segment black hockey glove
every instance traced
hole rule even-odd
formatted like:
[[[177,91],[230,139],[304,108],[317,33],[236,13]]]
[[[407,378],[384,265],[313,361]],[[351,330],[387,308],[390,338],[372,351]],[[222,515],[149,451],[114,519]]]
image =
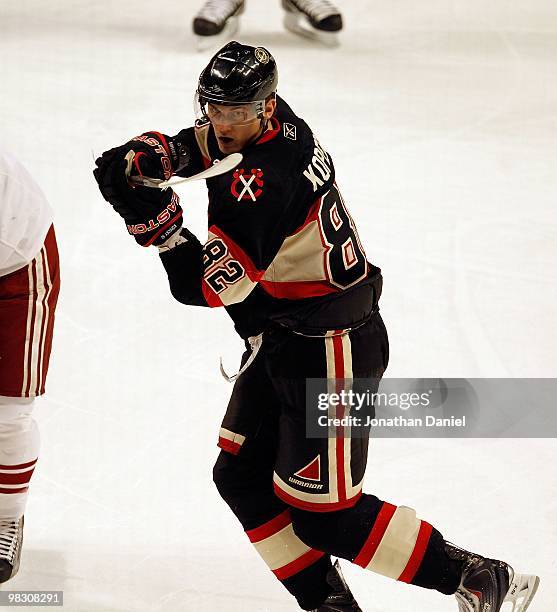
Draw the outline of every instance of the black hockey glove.
[[[103,196],[126,222],[128,231],[141,246],[160,245],[180,229],[182,222],[182,210],[179,203],[179,197],[170,188],[165,190],[133,185],[128,178],[135,176],[143,176],[165,180],[171,177],[177,161],[177,156],[172,146],[169,146],[164,136],[156,132],[148,132],[133,139],[124,145],[109,150],[96,160],[96,167],[93,172]]]

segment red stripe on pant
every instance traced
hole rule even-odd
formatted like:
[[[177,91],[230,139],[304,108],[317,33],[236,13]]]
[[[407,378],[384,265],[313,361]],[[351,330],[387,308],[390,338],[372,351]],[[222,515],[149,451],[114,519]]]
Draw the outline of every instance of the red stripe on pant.
[[[48,316],[45,322],[45,335],[44,340],[41,344],[43,351],[41,356],[39,385],[37,389],[37,395],[44,395],[46,378],[49,366],[52,344],[55,316],[55,311],[58,299],[60,288],[59,256],[55,234],[53,226],[51,226],[45,240],[45,263],[48,267],[51,284],[46,303],[48,307]]]
[[[44,283],[44,294],[41,301],[42,309],[42,317],[39,335],[39,342],[37,362],[37,374],[36,378],[37,384],[33,391],[35,395],[38,395],[43,384],[42,377],[43,373],[42,369],[44,352],[44,345],[47,323],[48,325],[48,317],[47,312],[48,306],[47,302],[49,299],[52,288],[52,281],[49,281],[49,274],[47,275],[47,256],[44,250],[41,252],[42,256],[38,258],[37,265],[41,267],[42,271],[42,276]]]
[[[30,321],[29,330],[29,337],[27,341],[27,357],[25,365],[27,372],[27,379],[25,388],[22,395],[26,397],[30,397],[31,382],[32,378],[33,366],[32,358],[34,353],[33,348],[35,340],[34,334],[35,328],[35,321],[37,314],[37,282],[38,278],[37,271],[37,259],[34,259],[31,263],[31,281],[29,291],[33,297]]]
[[[339,425],[336,429],[336,449],[335,447],[337,466],[337,476],[338,498],[340,505],[347,500],[346,491],[344,445],[344,427]],[[333,336],[333,347],[336,388],[337,393],[344,388],[343,380],[345,376],[344,361],[344,353],[341,335]],[[344,417],[344,406],[341,404],[337,407],[336,416],[341,419]]]
[[[237,443],[222,437],[219,438],[217,446],[223,450],[233,455],[237,455],[241,449],[241,445]]]
[[[289,505],[300,509],[315,512],[330,512],[349,508],[355,505],[362,496],[362,492],[360,489],[355,496],[342,502],[323,503],[321,502],[312,502],[299,499],[290,495],[284,491],[274,482],[273,485],[276,496]]]

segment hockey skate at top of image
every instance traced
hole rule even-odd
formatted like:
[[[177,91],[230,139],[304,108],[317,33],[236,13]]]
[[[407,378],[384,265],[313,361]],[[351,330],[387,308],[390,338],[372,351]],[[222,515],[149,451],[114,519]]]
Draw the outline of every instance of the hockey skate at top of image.
[[[287,30],[297,35],[326,46],[333,47],[339,45],[338,34],[343,28],[342,14],[329,0],[280,0],[284,11],[283,24]],[[245,0],[207,0],[193,19],[192,25],[198,51],[205,51],[223,44],[234,37],[239,28],[239,20],[245,9]]]
[[[333,48],[339,44],[338,33],[342,30],[343,24],[341,15],[337,8],[328,0],[282,0],[282,5],[284,12],[283,24],[286,29],[295,34]]]
[[[126,174],[130,183],[135,185],[163,189],[179,184],[196,180],[203,180],[223,174],[232,170],[242,161],[243,157],[241,153],[233,153],[225,157],[217,163],[215,163],[204,171],[188,177],[175,177],[165,180],[136,175],[130,176],[131,163],[135,154],[131,149],[126,156],[128,166]]]

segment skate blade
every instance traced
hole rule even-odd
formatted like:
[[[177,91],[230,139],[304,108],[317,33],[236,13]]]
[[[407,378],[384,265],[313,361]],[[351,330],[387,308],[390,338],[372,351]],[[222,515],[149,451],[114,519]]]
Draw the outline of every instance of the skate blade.
[[[239,21],[238,16],[231,16],[228,20],[222,31],[216,35],[210,36],[203,36],[195,35],[196,43],[196,48],[199,53],[211,49],[222,46],[232,38],[238,30],[239,26]]]
[[[505,598],[500,612],[525,612],[532,601],[538,589],[540,581],[539,577],[534,575],[528,575],[514,574],[509,590]]]
[[[311,26],[303,15],[297,13],[287,12],[284,16],[283,23],[285,28],[289,31],[295,34],[328,47],[337,47],[340,43],[337,32],[333,32],[321,31],[311,27]]]

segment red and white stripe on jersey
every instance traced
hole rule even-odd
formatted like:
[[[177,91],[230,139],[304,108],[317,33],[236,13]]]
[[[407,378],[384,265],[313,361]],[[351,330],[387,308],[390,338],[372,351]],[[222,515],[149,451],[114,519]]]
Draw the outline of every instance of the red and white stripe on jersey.
[[[355,226],[344,204],[342,197],[335,183],[335,188],[315,201],[301,226],[285,238],[271,263],[263,270],[258,269],[246,252],[217,226],[210,226],[208,239],[204,246],[204,265],[203,294],[209,306],[225,306],[243,301],[258,283],[267,293],[275,298],[302,299],[336,293],[362,280],[367,273],[367,262]],[[334,227],[336,219],[342,225],[338,212],[340,205],[351,233],[349,239],[336,247],[341,248],[345,272],[360,263],[359,275],[348,284],[342,284],[340,279],[334,280],[330,253],[334,247],[326,238],[322,220],[324,214],[323,207],[330,206],[325,199],[331,194],[340,199],[327,211]],[[222,249],[218,250],[215,241],[221,241],[227,252],[222,256]],[[214,257],[216,250],[220,258]]]
[[[225,254],[212,265],[205,267],[202,288],[203,294],[209,306],[214,307],[229,305],[243,301],[252,291],[263,275],[263,271],[257,270],[256,266],[243,250],[233,240],[215,225],[209,227],[208,239],[204,246],[204,261],[212,247],[220,247],[224,244]]]
[[[421,564],[432,532],[432,526],[428,523],[417,518],[414,510],[403,506],[397,507],[391,504],[384,502],[371,531],[363,547],[355,559],[354,563],[372,571],[403,582],[410,583],[413,579]]]
[[[8,354],[2,355],[3,366],[0,372],[0,395],[11,396],[32,397],[43,394],[51,350],[55,310],[60,284],[58,256],[54,231],[51,227],[46,237],[45,242],[38,255],[25,267],[7,276],[0,278],[0,296],[3,300],[0,324],[3,328],[0,332],[0,341]],[[21,299],[22,294],[26,296],[26,302]],[[4,316],[9,323],[4,324]]]
[[[246,532],[247,536],[267,565],[279,580],[287,579],[313,564],[324,555],[324,553],[311,548],[304,544],[296,535],[293,529],[289,510],[285,510],[283,513],[259,527]]]
[[[340,291],[337,287],[331,285],[328,279],[326,260],[327,246],[323,237],[318,218],[323,198],[319,198],[310,209],[304,223],[290,235],[286,237],[274,259],[265,272],[260,281],[261,286],[271,295],[278,298],[296,299],[320,296]]]
[[[290,505],[303,509],[320,512],[335,511],[353,506],[358,500],[362,493],[363,477],[358,483],[353,483],[351,465],[351,428],[339,426],[333,434],[329,433],[327,456],[329,489],[327,493],[304,491],[299,490],[289,485],[275,472],[273,477],[275,494]],[[338,393],[343,389],[347,391],[353,377],[351,344],[348,332],[337,330],[336,335],[329,335],[324,338],[327,365],[328,393]],[[328,412],[328,418],[342,418],[348,414],[350,407],[340,405],[330,406]]]
[[[314,202],[301,226],[285,238],[279,250],[260,281],[261,286],[272,296],[278,298],[299,299],[320,296],[338,292],[362,280],[367,273],[367,264],[363,267],[359,276],[353,279],[350,285],[341,285],[333,279],[333,273],[331,269],[330,252],[333,246],[325,236],[322,221],[326,199],[333,192],[339,200],[327,211],[333,227],[338,230],[343,223],[339,216],[339,207],[341,207],[352,234],[342,246],[344,268],[348,270],[366,258],[354,223],[344,203],[342,196],[335,182],[333,189]]]
[[[242,435],[231,431],[221,426],[219,434],[218,446],[222,449],[234,455],[238,454],[246,438]]]
[[[5,494],[14,494],[27,492],[30,480],[36,465],[37,459],[22,464],[14,465],[0,465],[0,493]]]

